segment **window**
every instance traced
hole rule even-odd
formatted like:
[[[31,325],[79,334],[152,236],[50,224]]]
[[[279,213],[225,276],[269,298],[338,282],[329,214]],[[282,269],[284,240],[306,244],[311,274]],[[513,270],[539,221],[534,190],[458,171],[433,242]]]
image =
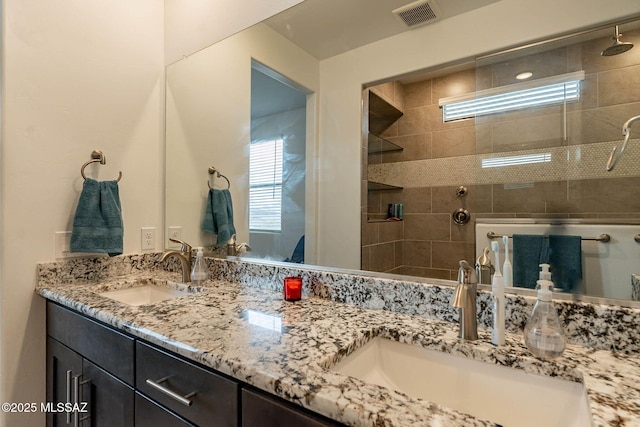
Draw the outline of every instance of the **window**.
[[[487,168],[520,165],[551,162],[552,153],[539,153],[541,154],[536,154],[513,156],[490,158],[481,160],[481,164],[482,168]]]
[[[250,144],[250,166],[249,173],[250,183],[249,206],[249,225],[250,231],[264,231],[277,232],[281,231],[282,191],[283,149],[283,140],[278,138],[273,140],[254,142]]]
[[[481,91],[471,94],[440,99],[439,104],[442,108],[444,122],[470,118],[525,108],[561,104],[565,102],[579,101],[580,95],[580,83],[584,78],[584,71],[540,79],[525,83],[520,83]]]

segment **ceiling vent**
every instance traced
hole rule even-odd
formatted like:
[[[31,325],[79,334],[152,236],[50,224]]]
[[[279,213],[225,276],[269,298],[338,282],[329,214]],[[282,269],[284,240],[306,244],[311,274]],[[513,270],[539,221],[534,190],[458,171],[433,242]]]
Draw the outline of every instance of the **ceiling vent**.
[[[399,18],[407,27],[411,28],[429,23],[439,19],[440,13],[440,9],[435,0],[419,0],[417,1],[396,9],[391,12]]]

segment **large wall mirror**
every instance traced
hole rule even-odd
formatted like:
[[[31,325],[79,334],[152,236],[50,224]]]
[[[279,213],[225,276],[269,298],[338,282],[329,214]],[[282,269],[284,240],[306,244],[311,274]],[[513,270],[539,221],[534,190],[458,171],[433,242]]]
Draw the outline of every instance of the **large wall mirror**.
[[[640,205],[634,196],[640,182],[640,120],[623,157],[611,173],[604,169],[612,147],[622,145],[622,124],[640,113],[640,25],[629,18],[567,36],[498,54],[486,54],[487,48],[453,37],[451,51],[443,51],[441,42],[423,42],[459,20],[480,19],[496,1],[454,2],[440,10],[436,22],[409,29],[388,11],[405,5],[407,1],[388,1],[381,12],[353,4],[354,10],[342,10],[344,2],[308,1],[170,65],[167,70],[166,143],[166,225],[170,235],[225,254],[216,234],[203,231],[203,217],[210,189],[231,191],[237,242],[247,242],[254,249],[247,256],[273,260],[449,280],[455,278],[458,259],[475,260],[490,242],[486,232],[509,236],[512,263],[520,262],[523,254],[512,252],[525,235],[611,236],[608,243],[590,239],[581,242],[583,277],[597,277],[587,286],[582,278],[563,290],[571,293],[633,301],[632,274],[640,272],[640,245],[632,239],[640,230]],[[443,117],[444,105],[562,84],[562,101],[464,116]],[[279,206],[278,213],[258,226],[250,205],[257,206],[260,190]],[[616,23],[623,42],[635,43],[635,48],[612,56],[600,55],[611,44]],[[269,180],[256,182],[259,145],[266,147]],[[467,211],[470,222],[456,225],[454,211]],[[578,98],[569,98],[567,82],[578,81]],[[208,173],[212,166],[230,181]],[[368,14],[359,24],[355,16],[364,9]],[[526,71],[533,75],[521,81],[515,76]],[[611,258],[619,264],[591,262]],[[349,28],[354,34],[341,34],[338,28]],[[609,282],[616,283],[614,291],[601,284]],[[517,277],[530,277],[519,268]],[[266,205],[260,212],[273,210]]]

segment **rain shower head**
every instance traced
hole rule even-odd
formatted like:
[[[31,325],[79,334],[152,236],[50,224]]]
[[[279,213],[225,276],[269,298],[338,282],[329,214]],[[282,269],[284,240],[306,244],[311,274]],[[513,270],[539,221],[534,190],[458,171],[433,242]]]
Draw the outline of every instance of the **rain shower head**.
[[[601,56],[612,56],[620,54],[625,52],[631,49],[634,45],[629,42],[621,42],[620,39],[622,35],[619,31],[617,24],[615,27],[615,36],[611,39],[615,42],[610,46],[601,51]]]

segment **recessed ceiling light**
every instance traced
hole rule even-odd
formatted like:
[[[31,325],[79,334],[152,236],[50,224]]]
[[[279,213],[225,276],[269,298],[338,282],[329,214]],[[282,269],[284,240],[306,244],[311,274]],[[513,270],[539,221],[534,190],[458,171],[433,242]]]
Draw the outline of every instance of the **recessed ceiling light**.
[[[516,75],[516,79],[520,80],[524,80],[528,79],[533,76],[533,73],[528,71],[524,72],[523,72]]]

